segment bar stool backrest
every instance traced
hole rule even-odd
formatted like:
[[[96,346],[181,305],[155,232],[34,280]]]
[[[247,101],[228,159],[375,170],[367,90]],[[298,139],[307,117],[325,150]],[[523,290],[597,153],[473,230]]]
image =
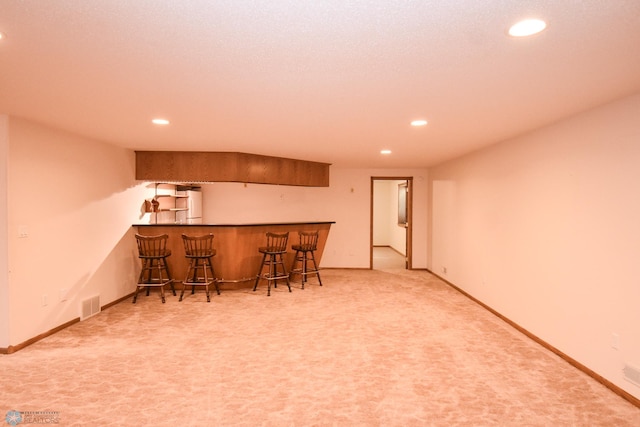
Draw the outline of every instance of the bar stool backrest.
[[[136,234],[137,245],[140,258],[155,258],[164,257],[169,254],[166,247],[168,238],[167,234],[152,236],[144,236]]]
[[[266,235],[267,241],[266,248],[267,252],[286,252],[287,248],[288,237],[289,233],[288,232],[280,234],[276,233],[267,232]]]
[[[213,256],[213,247],[212,243],[214,236],[211,232],[210,234],[199,236],[188,236],[182,233],[182,237],[184,245],[185,253],[187,257],[208,257]]]
[[[299,236],[300,242],[298,248],[305,251],[313,251],[317,250],[317,244],[319,236],[319,231],[313,232],[299,232]]]

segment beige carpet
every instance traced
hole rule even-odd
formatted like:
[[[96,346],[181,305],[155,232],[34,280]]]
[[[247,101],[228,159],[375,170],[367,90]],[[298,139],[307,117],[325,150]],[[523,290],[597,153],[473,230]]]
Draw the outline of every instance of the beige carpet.
[[[291,294],[281,285],[267,298],[265,286],[252,290],[224,290],[208,304],[202,292],[187,296],[181,304],[173,295],[162,305],[157,293],[139,297],[137,305],[126,301],[16,353],[0,356],[0,414],[3,418],[8,411],[57,411],[61,425],[116,426],[429,426],[640,426],[640,410],[516,331],[427,272],[415,271],[323,270],[323,288],[311,283],[302,291],[297,283]]]

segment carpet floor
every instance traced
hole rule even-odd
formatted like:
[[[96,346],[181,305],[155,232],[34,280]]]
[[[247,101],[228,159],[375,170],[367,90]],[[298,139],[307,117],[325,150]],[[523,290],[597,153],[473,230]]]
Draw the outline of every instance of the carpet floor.
[[[140,297],[135,305],[129,299],[11,355],[0,355],[0,414],[53,411],[60,425],[95,426],[123,425],[190,426],[640,426],[640,409],[509,326],[426,271],[329,269],[322,271],[323,287],[312,278],[303,291],[296,282],[291,293],[281,284],[267,298],[266,287],[230,290],[221,285],[221,295],[213,294],[209,304],[201,290],[181,301],[169,294],[164,305],[156,292]]]

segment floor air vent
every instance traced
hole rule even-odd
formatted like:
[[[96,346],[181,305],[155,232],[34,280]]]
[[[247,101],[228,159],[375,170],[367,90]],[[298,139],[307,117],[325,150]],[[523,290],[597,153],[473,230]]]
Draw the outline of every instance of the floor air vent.
[[[626,379],[631,382],[638,386],[640,386],[640,369],[639,369],[628,364],[625,364],[623,371],[625,379]]]
[[[99,295],[92,297],[82,301],[81,314],[81,321],[93,316],[101,311],[100,303],[100,299]]]

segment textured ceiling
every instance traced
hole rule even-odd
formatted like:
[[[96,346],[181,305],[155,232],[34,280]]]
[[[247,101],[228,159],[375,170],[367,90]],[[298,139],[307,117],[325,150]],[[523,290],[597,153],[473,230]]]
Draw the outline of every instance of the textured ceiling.
[[[7,36],[0,42],[0,113],[21,117],[88,137],[138,150],[237,151],[318,161],[352,167],[426,167],[486,145],[505,140],[576,113],[640,90],[640,0],[559,0],[541,1],[480,0],[364,1],[332,0],[249,1],[245,0],[1,0],[0,5],[0,31]],[[526,16],[546,19],[548,30],[525,40],[506,36],[507,26]],[[153,126],[149,120],[160,115],[172,121],[168,127]],[[430,120],[427,127],[413,129],[408,123],[417,117]],[[394,151],[389,157],[378,154],[383,147]]]

